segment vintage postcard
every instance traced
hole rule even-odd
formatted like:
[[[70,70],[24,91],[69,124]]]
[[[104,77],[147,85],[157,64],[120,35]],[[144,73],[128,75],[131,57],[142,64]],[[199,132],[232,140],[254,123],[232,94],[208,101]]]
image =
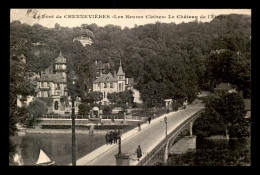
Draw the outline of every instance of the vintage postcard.
[[[10,47],[9,160],[9,166],[175,166],[251,166],[251,9],[10,9]]]

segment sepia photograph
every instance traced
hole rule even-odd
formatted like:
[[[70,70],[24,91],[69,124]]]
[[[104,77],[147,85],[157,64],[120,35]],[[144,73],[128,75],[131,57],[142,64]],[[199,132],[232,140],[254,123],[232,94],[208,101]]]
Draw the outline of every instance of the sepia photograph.
[[[26,9],[10,8],[9,93],[9,166],[251,166],[251,9],[82,9]]]

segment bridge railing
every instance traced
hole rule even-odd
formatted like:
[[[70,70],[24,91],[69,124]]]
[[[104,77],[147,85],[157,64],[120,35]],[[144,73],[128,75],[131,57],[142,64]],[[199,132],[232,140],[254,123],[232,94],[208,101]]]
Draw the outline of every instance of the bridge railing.
[[[186,122],[189,121],[194,118],[192,117],[197,117],[206,110],[204,109],[206,108],[204,108],[200,110],[195,113],[189,118],[182,123],[175,129],[164,138],[156,147],[152,149],[152,151],[147,154],[137,165],[146,165],[160,150],[165,146],[166,146],[168,139],[172,138],[172,135],[176,134],[176,131],[178,131],[184,126],[188,123]]]

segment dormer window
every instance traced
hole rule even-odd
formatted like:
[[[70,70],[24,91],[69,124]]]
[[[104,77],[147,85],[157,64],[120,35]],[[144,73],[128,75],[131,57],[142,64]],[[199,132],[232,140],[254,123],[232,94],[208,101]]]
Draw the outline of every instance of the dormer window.
[[[106,80],[109,80],[109,77],[106,77]]]

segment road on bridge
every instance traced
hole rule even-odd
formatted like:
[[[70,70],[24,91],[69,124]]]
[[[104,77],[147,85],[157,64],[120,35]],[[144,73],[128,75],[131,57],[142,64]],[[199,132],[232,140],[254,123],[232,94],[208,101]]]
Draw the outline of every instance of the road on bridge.
[[[144,157],[147,152],[149,152],[166,137],[166,125],[164,121],[164,115],[154,120],[152,120],[151,124],[144,124],[145,127],[139,132],[135,132],[132,136],[130,136],[122,141],[122,153],[128,153],[130,156],[130,165],[135,165],[138,163],[137,158],[135,152],[139,144],[142,150],[143,154],[142,158],[140,160]],[[204,104],[200,103],[194,103],[187,106],[185,110],[181,110],[174,112],[169,113],[167,116],[167,122],[168,122],[167,126],[168,134],[172,131],[178,127],[178,125],[184,121],[192,115],[204,107]],[[115,145],[111,147],[97,155],[91,160],[87,160],[87,154],[84,162],[84,157],[79,161],[77,161],[77,165],[105,165],[103,166],[109,165],[116,166],[116,160],[114,155],[118,153],[118,145]]]

